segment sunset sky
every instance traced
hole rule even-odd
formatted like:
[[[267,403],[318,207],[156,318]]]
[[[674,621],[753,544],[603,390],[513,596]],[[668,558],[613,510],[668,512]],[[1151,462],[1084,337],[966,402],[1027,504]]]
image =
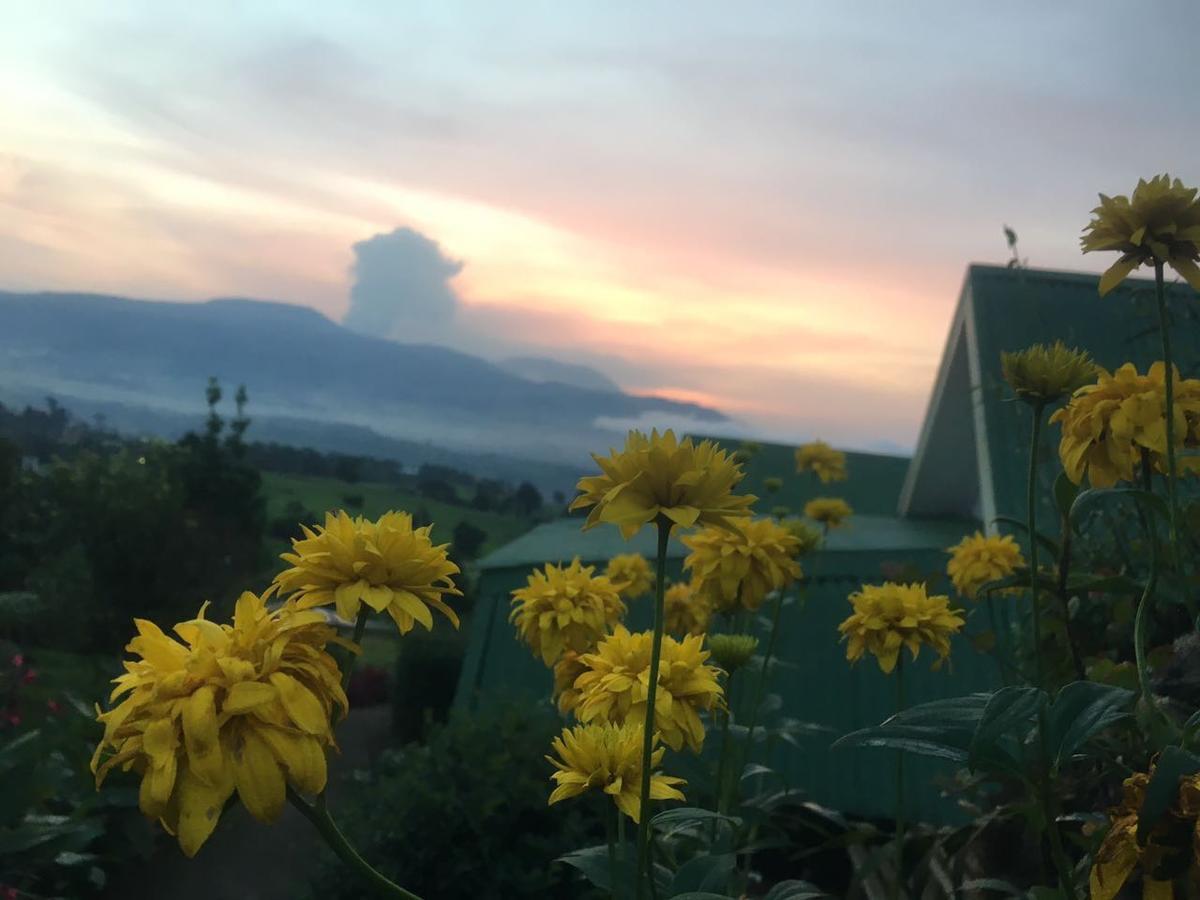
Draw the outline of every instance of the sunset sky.
[[[1109,260],[1079,255],[1078,236],[1099,193],[1128,193],[1139,176],[1165,171],[1200,182],[1199,4],[1195,3],[586,3],[18,3],[7,7],[0,40],[0,289],[94,291],[183,301],[231,294],[307,304],[340,321],[349,309],[356,244],[404,226],[440,247],[394,272],[397,309],[379,311],[398,338],[438,341],[488,357],[537,354],[596,367],[626,389],[715,404],[759,436],[793,441],[819,436],[852,447],[912,447],[966,264],[1006,260],[1002,224],[1013,225],[1031,265],[1099,272]]]

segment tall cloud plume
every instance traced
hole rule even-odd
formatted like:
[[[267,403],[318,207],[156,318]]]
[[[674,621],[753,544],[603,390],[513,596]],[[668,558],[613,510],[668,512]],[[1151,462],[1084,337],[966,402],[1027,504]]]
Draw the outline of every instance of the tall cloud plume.
[[[376,235],[353,245],[355,259],[351,269],[352,281],[349,308],[343,320],[344,325],[359,332],[409,342],[444,342],[452,336],[460,299],[451,281],[463,268],[463,262],[447,256],[439,244],[412,228],[400,227],[388,233]]]

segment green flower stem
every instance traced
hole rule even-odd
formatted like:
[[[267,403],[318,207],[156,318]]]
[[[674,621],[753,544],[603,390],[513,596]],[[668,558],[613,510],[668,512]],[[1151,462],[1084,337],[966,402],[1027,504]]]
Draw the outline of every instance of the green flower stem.
[[[1062,535],[1062,548],[1058,568],[1057,592],[1061,606],[1066,637],[1073,667],[1078,680],[1086,680],[1086,670],[1076,642],[1070,619],[1069,592],[1067,586],[1071,562],[1072,538],[1071,524],[1067,515],[1063,515],[1061,527]]]
[[[656,698],[664,627],[664,590],[666,578],[666,556],[672,522],[660,515],[656,523],[658,530],[653,637],[647,693],[647,702],[644,726],[640,804],[641,812],[637,838],[636,898],[642,900],[646,882],[649,878],[650,793]]]
[[[355,622],[352,640],[354,644],[360,646],[367,619],[370,613],[370,608],[365,602],[360,604],[360,609]],[[347,650],[343,666],[342,683],[343,692],[348,691],[357,655],[351,651]]]
[[[905,780],[904,751],[897,751],[895,772],[896,786],[895,835],[894,841],[896,870],[891,895],[893,900],[897,900],[902,894],[902,886],[904,881],[903,868],[903,854],[905,835]],[[896,688],[896,714],[902,713],[905,708],[906,702],[903,677],[904,661],[902,651],[895,668]]]
[[[727,705],[725,712],[722,718],[720,752],[716,777],[717,811],[722,814],[726,812],[727,806],[725,783],[727,761],[730,749],[730,724],[732,716],[732,707]],[[712,821],[711,840],[715,842],[717,834],[717,819]],[[734,673],[731,672],[726,682],[726,695],[728,696],[733,680]]]
[[[1027,523],[1030,552],[1031,598],[1031,617],[1033,637],[1035,686],[1041,688],[1044,684],[1041,654],[1041,635],[1039,589],[1038,545],[1036,517],[1036,477],[1042,420],[1045,407],[1045,403],[1037,402],[1032,405],[1033,415],[1030,445],[1027,484]]]
[[[1177,473],[1176,461],[1174,405],[1174,370],[1164,283],[1164,265],[1162,261],[1155,260],[1155,281],[1165,379],[1165,395],[1167,479],[1167,498],[1169,515],[1171,554],[1175,569],[1179,569],[1178,543],[1179,535],[1177,523],[1176,484]]]
[[[1150,547],[1150,560],[1151,566],[1147,581],[1137,607],[1134,624],[1134,649],[1139,689],[1143,702],[1153,709],[1157,710],[1148,682],[1148,667],[1146,658],[1147,634],[1147,621],[1157,585],[1159,567],[1157,533],[1153,510],[1142,512],[1140,501],[1138,504],[1140,516]],[[1150,470],[1148,457],[1144,457],[1144,475],[1148,482]]]
[[[1039,779],[1041,788],[1035,792],[1039,795],[1053,864],[1057,872],[1062,891],[1067,900],[1078,900],[1072,865],[1067,855],[1058,822],[1056,805],[1051,782],[1049,753],[1046,735],[1046,712],[1044,704],[1038,710],[1038,726],[1039,742],[1041,750]]]
[[[742,762],[743,766],[750,761],[750,757],[753,751],[753,740],[760,709],[764,700],[768,679],[768,674],[776,640],[783,602],[783,590],[777,592],[773,611],[771,628],[763,658],[762,667],[753,704],[749,712],[749,724],[744,753]]]
[[[617,849],[616,841],[617,821],[623,815],[615,805],[609,802],[609,798],[602,795],[601,800],[610,809],[605,817],[611,895],[614,900],[619,900],[619,887]]]
[[[986,606],[992,631],[995,641],[992,655],[995,660],[1003,683],[1006,687],[1010,684],[1009,674],[1009,666],[1007,660],[1007,630],[1005,634],[1005,641],[1001,641],[1000,621],[996,611],[994,594],[989,593],[984,602]]]
[[[323,805],[315,806],[307,802],[289,787],[288,792],[288,799],[316,828],[333,852],[352,870],[374,889],[379,894],[413,900],[422,900],[419,896],[397,885],[369,865],[357,852],[344,836]]]
[[[626,869],[628,868],[628,849],[626,833],[626,816],[618,810],[617,821],[617,844],[620,859]]]

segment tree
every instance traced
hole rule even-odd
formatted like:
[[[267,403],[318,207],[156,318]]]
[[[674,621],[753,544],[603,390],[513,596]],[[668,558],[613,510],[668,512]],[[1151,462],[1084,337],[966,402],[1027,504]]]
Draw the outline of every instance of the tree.
[[[517,488],[512,498],[513,506],[520,515],[532,515],[539,511],[543,505],[542,495],[534,485],[527,481],[523,481]]]
[[[462,520],[454,528],[452,532],[452,543],[454,554],[462,559],[473,559],[477,558],[488,536],[486,531],[467,520]]]

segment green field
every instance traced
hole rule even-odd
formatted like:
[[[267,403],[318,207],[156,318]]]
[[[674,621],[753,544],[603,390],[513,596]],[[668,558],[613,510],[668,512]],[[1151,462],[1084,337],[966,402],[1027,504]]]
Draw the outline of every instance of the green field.
[[[536,524],[532,518],[477,510],[430,500],[392,484],[365,482],[351,483],[331,478],[263,472],[262,477],[263,492],[267,500],[268,519],[273,520],[282,516],[291,501],[297,501],[321,518],[325,512],[344,508],[350,513],[375,517],[389,510],[412,512],[422,507],[431,514],[434,524],[432,536],[436,543],[450,542],[453,528],[461,521],[467,520],[487,532],[487,538],[482,551],[486,553],[513,540]],[[363,502],[361,509],[350,509],[345,498],[349,496],[361,495]],[[290,548],[281,545],[279,553]]]

